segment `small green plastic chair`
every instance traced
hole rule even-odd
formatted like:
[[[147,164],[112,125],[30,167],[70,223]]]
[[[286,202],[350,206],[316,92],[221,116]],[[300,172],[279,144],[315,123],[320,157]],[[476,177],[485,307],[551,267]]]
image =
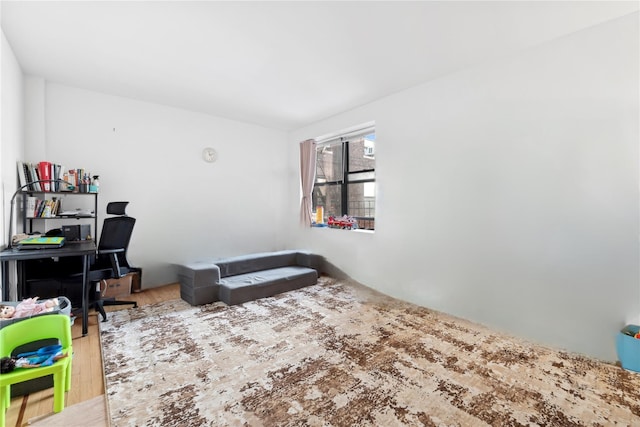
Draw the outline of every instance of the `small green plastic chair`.
[[[18,346],[46,339],[58,339],[62,349],[62,353],[68,356],[58,360],[49,366],[26,368],[17,368],[11,372],[0,375],[0,427],[5,427],[6,410],[9,408],[11,399],[10,392],[10,385],[53,374],[54,402],[54,412],[61,412],[64,408],[65,392],[70,390],[71,382],[72,354],[72,342],[70,322],[70,316],[62,314],[50,314],[37,316],[19,321],[6,326],[0,330],[0,357],[8,357]]]

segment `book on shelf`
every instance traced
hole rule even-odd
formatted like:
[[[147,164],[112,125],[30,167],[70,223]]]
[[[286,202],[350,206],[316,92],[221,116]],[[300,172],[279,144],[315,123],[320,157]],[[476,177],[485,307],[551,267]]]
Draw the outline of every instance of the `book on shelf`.
[[[22,162],[18,161],[17,164],[17,169],[19,180],[19,187],[23,187],[23,186],[27,185],[27,180]],[[29,189],[26,187],[21,189],[23,190],[21,191],[26,191]]]
[[[41,185],[40,184],[42,183],[36,182],[40,179],[36,164],[29,164],[30,173],[32,178],[33,186],[34,191],[42,191]]]
[[[49,199],[45,199],[33,198],[35,199],[32,204],[28,198],[27,203],[27,218],[52,218],[57,216],[60,208],[60,200],[56,198]]]
[[[31,183],[37,178],[33,178],[30,165],[26,163],[23,163],[22,166],[26,179],[26,183],[24,184]],[[29,184],[28,190],[35,190],[34,184]]]
[[[27,217],[32,218],[35,216],[36,207],[38,203],[39,199],[33,196],[29,196],[28,198],[27,196],[26,215]]]
[[[52,164],[53,170],[53,179],[56,181],[53,183],[54,189],[54,191],[61,191],[61,183],[57,181],[61,179],[61,175],[60,173],[62,169],[62,165],[58,164]]]
[[[69,169],[68,174],[68,182],[70,182],[73,186],[77,187],[76,171],[73,169]]]
[[[38,215],[40,211],[43,200],[41,199],[36,199],[36,200],[33,212],[32,211],[31,217],[35,218],[39,216]]]
[[[40,179],[39,177],[38,166],[31,163],[18,161],[18,167],[17,165],[19,182],[20,187],[27,186],[23,188],[22,187],[22,191],[42,191],[41,188],[40,183],[34,182]]]
[[[58,178],[56,179],[64,180],[65,169],[65,165],[57,165],[58,167]],[[68,185],[63,182],[59,182],[57,183],[58,187],[57,191],[68,191]]]
[[[45,200],[40,200],[40,201],[37,206],[34,215],[34,217],[41,217],[44,211],[45,206],[46,202]]]
[[[40,180],[52,180],[51,171],[51,163],[46,161],[42,161],[38,163],[37,168]],[[51,183],[46,181],[41,183],[42,192],[43,191],[47,192],[51,191]]]
[[[47,161],[43,161],[36,163],[17,161],[18,182],[20,187],[27,186],[21,190],[25,192],[31,191],[44,192],[61,192],[72,191],[81,184],[87,184],[91,177],[89,172],[82,168],[72,169],[73,168],[66,169],[63,165]],[[40,180],[51,180],[51,182],[35,182]],[[71,189],[69,185],[59,180],[67,181],[73,187]]]

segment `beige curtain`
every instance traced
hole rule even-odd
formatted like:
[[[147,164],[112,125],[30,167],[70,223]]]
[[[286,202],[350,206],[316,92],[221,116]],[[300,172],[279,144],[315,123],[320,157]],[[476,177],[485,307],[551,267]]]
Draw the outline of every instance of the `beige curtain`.
[[[312,193],[315,180],[316,166],[316,141],[312,139],[300,142],[300,166],[301,174],[302,196],[300,212],[300,223],[309,228],[312,224]]]

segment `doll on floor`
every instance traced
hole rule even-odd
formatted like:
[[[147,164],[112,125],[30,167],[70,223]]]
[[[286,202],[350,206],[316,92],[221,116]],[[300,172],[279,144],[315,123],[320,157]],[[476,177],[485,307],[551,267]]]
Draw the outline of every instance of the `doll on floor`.
[[[55,307],[59,305],[59,302],[57,298],[49,299],[42,302],[37,302],[38,297],[29,298],[22,301],[15,306],[7,305],[0,305],[0,319],[11,319],[31,316],[34,315],[53,311]]]

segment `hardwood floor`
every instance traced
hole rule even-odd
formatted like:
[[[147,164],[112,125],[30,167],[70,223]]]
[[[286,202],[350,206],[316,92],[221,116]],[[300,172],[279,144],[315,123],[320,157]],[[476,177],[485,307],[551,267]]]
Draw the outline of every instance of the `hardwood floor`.
[[[74,357],[73,361],[71,390],[67,393],[64,410],[58,414],[53,415],[53,392],[52,388],[12,399],[11,405],[6,414],[6,427],[38,426],[91,427],[108,426],[104,400],[105,386],[98,323],[99,315],[91,310],[89,317],[88,336],[82,337],[81,329],[81,318],[76,319],[72,329]],[[130,295],[127,300],[137,301],[140,306],[173,299],[180,297],[179,284],[172,284],[166,286],[145,290]],[[126,309],[131,306],[106,307],[107,311]],[[80,418],[77,414],[83,414]]]

